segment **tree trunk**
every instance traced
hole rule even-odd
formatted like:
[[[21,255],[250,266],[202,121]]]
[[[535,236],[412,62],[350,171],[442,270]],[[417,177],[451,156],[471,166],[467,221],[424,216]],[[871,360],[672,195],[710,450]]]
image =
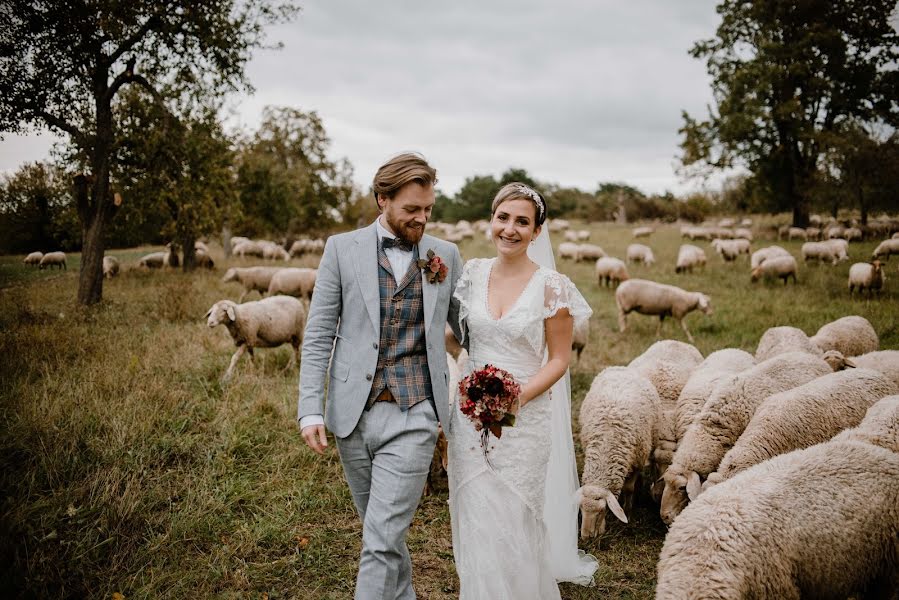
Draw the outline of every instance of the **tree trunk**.
[[[92,218],[82,225],[83,237],[77,301],[82,305],[90,305],[100,302],[102,298],[103,277],[102,266],[105,248],[103,236],[105,225],[102,211],[96,211]]]
[[[196,256],[195,239],[190,236],[187,236],[181,239],[183,250],[183,255],[182,268],[185,273],[196,269]]]
[[[222,242],[224,253],[225,260],[231,258],[231,246],[230,242],[231,236],[231,229],[229,224],[225,223],[222,227]]]

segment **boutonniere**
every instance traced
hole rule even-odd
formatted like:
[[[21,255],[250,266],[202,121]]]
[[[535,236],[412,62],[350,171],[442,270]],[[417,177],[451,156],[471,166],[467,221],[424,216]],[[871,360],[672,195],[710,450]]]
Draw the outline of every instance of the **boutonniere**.
[[[425,275],[429,283],[442,283],[445,279],[448,273],[448,268],[441,258],[435,254],[430,248],[427,252],[427,258],[421,258],[417,260],[417,266],[425,271]]]

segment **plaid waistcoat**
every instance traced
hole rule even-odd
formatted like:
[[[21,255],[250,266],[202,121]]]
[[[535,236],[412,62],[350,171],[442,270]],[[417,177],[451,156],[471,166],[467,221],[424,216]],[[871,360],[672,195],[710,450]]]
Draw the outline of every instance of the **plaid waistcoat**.
[[[385,252],[379,245],[378,252],[380,304],[380,333],[378,362],[367,406],[372,406],[376,397],[386,388],[390,390],[400,408],[405,411],[419,402],[431,398],[432,390],[427,361],[422,292],[422,274],[416,263],[418,258],[417,247],[409,268],[398,285]]]

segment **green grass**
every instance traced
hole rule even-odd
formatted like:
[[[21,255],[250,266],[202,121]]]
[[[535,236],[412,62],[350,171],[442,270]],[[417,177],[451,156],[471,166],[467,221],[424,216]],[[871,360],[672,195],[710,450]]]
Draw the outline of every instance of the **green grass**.
[[[234,348],[224,328],[209,330],[201,317],[216,300],[239,295],[238,286],[220,282],[223,269],[186,275],[175,271],[149,272],[126,268],[120,277],[105,283],[103,304],[88,308],[75,307],[79,255],[72,254],[67,272],[38,271],[21,265],[22,256],[0,257],[0,480],[3,486],[0,557],[0,589],[5,597],[108,598],[117,591],[129,598],[189,597],[240,598],[351,598],[361,533],[335,451],[320,459],[304,447],[295,426],[296,372],[281,373],[291,356],[288,348],[258,351],[256,366],[242,362],[229,388],[218,384]],[[899,288],[894,261],[888,265],[886,291],[875,300],[849,299],[845,283],[849,265],[800,267],[799,285],[750,284],[746,257],[727,265],[710,251],[706,271],[677,276],[672,266],[680,240],[676,227],[660,229],[649,241],[659,262],[653,267],[632,266],[630,274],[707,292],[712,298],[715,315],[692,314],[686,319],[703,355],[728,346],[753,351],[761,334],[769,326],[791,324],[812,333],[828,320],[854,313],[868,318],[881,336],[881,348],[899,348]],[[603,537],[583,545],[601,564],[593,589],[563,585],[563,598],[652,598],[656,560],[665,534],[656,509],[644,499],[629,526],[614,522]],[[626,334],[618,333],[613,291],[596,287],[591,265],[562,262],[558,268],[572,277],[594,308],[589,345],[573,371],[575,430],[579,405],[594,375],[606,365],[627,363],[655,341],[656,319],[632,314]],[[422,501],[410,534],[417,592],[421,598],[457,597],[445,487]],[[595,224],[592,241],[620,258],[630,240],[630,228]],[[464,257],[492,256],[492,248],[481,239],[461,244]],[[150,248],[111,251],[128,267]],[[868,257],[876,241],[851,245],[852,262]],[[666,321],[662,336],[685,340],[675,322]],[[799,242],[782,244],[798,256]],[[289,263],[315,266],[313,257]],[[254,264],[250,258],[230,264]]]

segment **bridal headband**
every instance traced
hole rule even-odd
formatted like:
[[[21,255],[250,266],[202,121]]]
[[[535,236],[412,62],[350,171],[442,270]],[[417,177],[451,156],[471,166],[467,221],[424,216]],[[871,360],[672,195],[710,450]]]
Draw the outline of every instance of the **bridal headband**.
[[[546,208],[542,196],[535,190],[524,184],[515,184],[513,187],[514,190],[532,199],[538,207],[539,212],[538,223],[542,221],[544,218]]]

